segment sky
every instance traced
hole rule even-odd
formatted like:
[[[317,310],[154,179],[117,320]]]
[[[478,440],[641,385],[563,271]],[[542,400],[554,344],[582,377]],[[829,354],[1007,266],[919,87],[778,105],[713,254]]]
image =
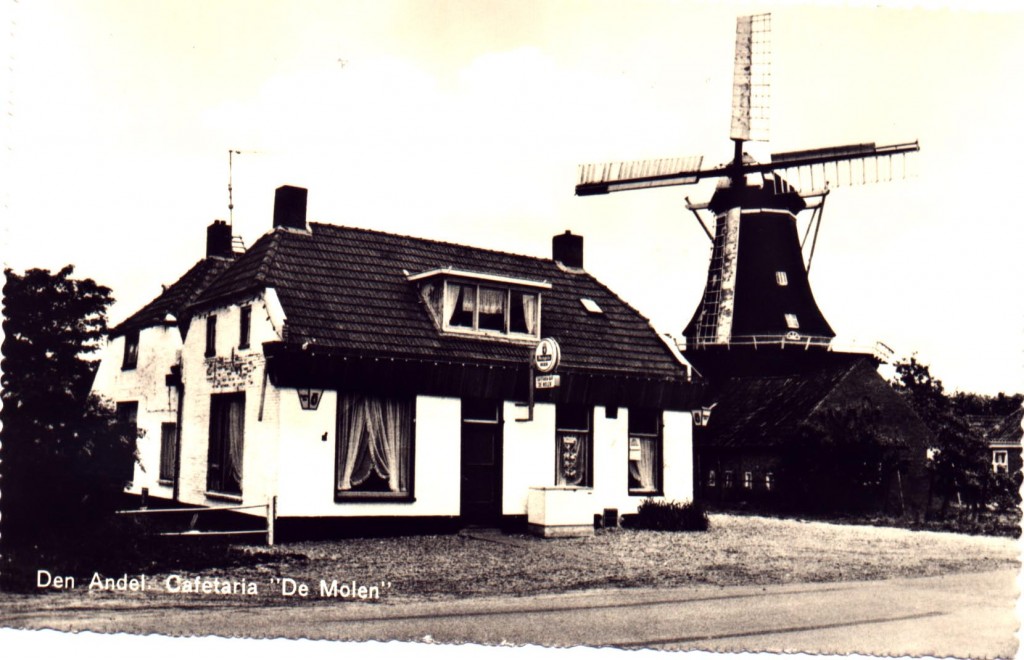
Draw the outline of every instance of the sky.
[[[841,339],[886,342],[900,358],[916,354],[949,389],[990,394],[1023,390],[1024,232],[1012,194],[1020,179],[1011,162],[1022,151],[1020,62],[1024,60],[1024,10],[909,9],[887,6],[572,0],[347,2],[35,0],[6,3],[7,39],[4,208],[0,238],[6,268],[76,266],[76,273],[114,288],[113,323],[131,314],[203,256],[206,225],[227,218],[228,150],[233,150],[234,231],[249,245],[270,229],[274,188],[287,183],[309,188],[309,220],[388,231],[538,256],[550,256],[550,237],[567,229],[585,237],[585,267],[665,332],[679,334],[700,301],[711,245],[684,202],[708,200],[708,184],[581,198],[572,195],[579,163],[701,155],[710,166],[731,157],[729,134],[735,19],[739,15],[772,11],[771,152],[865,142],[921,142],[907,180],[836,189],[829,195],[810,278],[818,305]]]

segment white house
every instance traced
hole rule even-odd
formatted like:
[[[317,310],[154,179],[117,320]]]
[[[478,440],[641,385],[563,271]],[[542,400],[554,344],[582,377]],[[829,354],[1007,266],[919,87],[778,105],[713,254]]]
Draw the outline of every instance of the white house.
[[[183,331],[188,328],[186,308],[206,286],[229,266],[234,257],[230,227],[224,221],[216,221],[207,228],[206,255],[172,285],[163,287],[162,293],[138,311],[110,330],[92,390],[114,401],[121,421],[133,422],[142,433],[137,443],[138,455],[128,493],[175,500],[175,469],[179,422],[179,389],[168,383],[168,377],[179,368]]]
[[[525,526],[549,535],[590,530],[597,515],[633,513],[647,497],[689,501],[693,496],[692,407],[699,396],[684,364],[642,316],[583,269],[583,239],[568,232],[553,239],[553,258],[537,258],[366,230],[305,222],[306,190],[287,186],[277,190],[273,228],[199,290],[183,311],[180,363],[136,370],[137,381],[105,363],[96,387],[116,400],[145,390],[146,418],[140,405],[139,424],[145,428],[175,422],[172,401],[179,394],[177,448],[163,455],[178,457],[150,493],[198,507],[276,503],[278,532],[297,534],[368,533],[382,527],[485,525]],[[535,372],[534,355],[543,337],[561,356],[551,373]],[[158,464],[151,441],[142,451],[143,467]],[[150,479],[138,475],[133,492]],[[117,357],[116,339],[105,362]]]

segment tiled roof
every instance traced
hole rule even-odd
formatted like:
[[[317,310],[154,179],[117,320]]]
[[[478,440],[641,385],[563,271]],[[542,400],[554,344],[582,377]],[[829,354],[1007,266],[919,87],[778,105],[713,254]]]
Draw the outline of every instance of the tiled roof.
[[[991,431],[988,436],[989,444],[1017,445],[1021,445],[1024,432],[1022,429],[1022,419],[1024,419],[1024,408],[1019,408],[1012,413],[1001,420]]]
[[[174,315],[179,321],[183,320],[186,306],[193,302],[208,284],[218,275],[226,270],[232,261],[222,258],[204,258],[198,262],[174,283],[164,289],[162,293],[125,320],[110,330],[110,336],[119,336],[131,331],[164,324],[168,314]]]
[[[568,272],[551,260],[369,230],[313,223],[309,233],[279,228],[263,236],[199,297],[194,308],[211,308],[268,286],[275,288],[287,318],[287,343],[313,342],[315,346],[355,355],[471,362],[524,362],[532,352],[530,345],[440,333],[408,275],[445,268],[551,283],[551,288],[542,293],[541,335],[557,339],[562,347],[562,367],[584,371],[610,371],[648,377],[683,378],[686,373],[649,324],[648,320],[590,275],[582,272]],[[596,316],[585,311],[580,298],[595,300],[605,313]]]
[[[878,373],[870,359],[859,358],[851,360],[838,360],[814,371],[784,376],[762,377],[734,377],[723,382],[711,398],[716,404],[712,411],[708,426],[700,432],[697,440],[700,445],[719,447],[773,447],[790,442],[815,425],[828,424],[828,415],[840,418],[853,409],[859,414],[854,418],[861,427],[870,426],[871,435],[881,444],[887,446],[921,445],[928,438],[928,431],[921,420]]]

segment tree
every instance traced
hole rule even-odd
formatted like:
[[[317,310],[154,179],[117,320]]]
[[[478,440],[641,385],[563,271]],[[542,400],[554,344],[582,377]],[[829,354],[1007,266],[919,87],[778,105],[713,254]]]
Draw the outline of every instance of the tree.
[[[988,501],[994,488],[994,479],[988,459],[988,448],[983,438],[972,432],[955,404],[954,399],[946,394],[941,381],[932,376],[928,366],[912,358],[896,363],[894,388],[907,399],[934,436],[934,443],[930,450],[929,468],[931,473],[929,504],[935,495],[942,497],[941,514],[945,515],[952,499],[956,497],[968,504],[976,515]]]
[[[0,520],[0,539],[6,547],[47,543],[73,533],[78,540],[81,531],[90,527],[118,499],[131,468],[135,451],[135,431],[117,419],[111,404],[89,393],[96,364],[93,354],[101,344],[106,328],[106,310],[113,301],[110,289],[89,279],[73,279],[73,266],[68,265],[56,273],[34,268],[21,275],[5,269],[2,383],[0,486],[3,498],[3,516]]]

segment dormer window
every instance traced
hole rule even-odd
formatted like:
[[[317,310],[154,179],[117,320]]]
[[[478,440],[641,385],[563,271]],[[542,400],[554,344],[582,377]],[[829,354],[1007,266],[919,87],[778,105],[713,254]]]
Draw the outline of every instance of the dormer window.
[[[410,281],[419,283],[421,295],[439,328],[444,332],[476,334],[499,337],[535,339],[540,337],[540,323],[541,291],[551,288],[549,283],[487,274],[442,269],[409,276]]]

